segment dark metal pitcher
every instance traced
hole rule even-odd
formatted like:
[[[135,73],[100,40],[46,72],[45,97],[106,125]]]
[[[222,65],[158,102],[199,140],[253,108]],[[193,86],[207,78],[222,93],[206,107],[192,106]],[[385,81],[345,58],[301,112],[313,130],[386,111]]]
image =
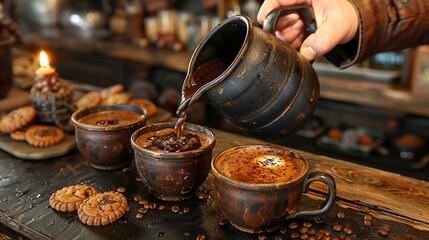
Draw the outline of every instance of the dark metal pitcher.
[[[203,101],[211,105],[228,118],[246,133],[257,138],[276,140],[287,137],[298,131],[303,124],[312,114],[318,102],[319,96],[319,85],[318,78],[310,62],[303,57],[298,51],[276,37],[273,33],[278,20],[281,15],[293,12],[300,14],[307,22],[305,23],[307,34],[315,31],[314,19],[311,9],[307,7],[292,7],[294,8],[281,9],[269,14],[263,30],[253,26],[251,22],[247,17],[240,15],[227,18],[211,31],[200,43],[195,50],[191,58],[188,69],[188,73],[182,88],[182,93],[185,87],[197,85],[192,75],[201,65],[215,59],[222,61],[226,69],[219,75],[195,91],[191,98],[182,97],[182,103],[187,100],[191,106],[196,100]]]

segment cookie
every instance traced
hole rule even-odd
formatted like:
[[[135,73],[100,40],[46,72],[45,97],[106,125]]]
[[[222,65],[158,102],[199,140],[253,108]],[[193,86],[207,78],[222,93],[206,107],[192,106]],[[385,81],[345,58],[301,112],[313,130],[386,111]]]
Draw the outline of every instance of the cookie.
[[[102,99],[106,99],[111,96],[115,94],[122,93],[124,90],[124,86],[121,84],[117,84],[103,89],[100,92],[100,94]]]
[[[107,192],[99,193],[85,200],[82,204],[78,210],[78,216],[82,223],[86,224],[90,226],[97,226],[106,225],[114,222],[122,217],[130,208],[124,195],[118,192],[110,191],[112,192]]]
[[[59,128],[54,126],[44,125],[31,125],[25,134],[25,140],[31,145],[37,147],[47,147],[55,145],[59,143],[63,140],[65,136],[63,130]]]
[[[131,99],[128,104],[131,105],[135,105],[145,109],[147,113],[147,117],[151,117],[155,115],[157,112],[157,107],[154,103],[149,100],[145,99]]]
[[[27,140],[25,138],[25,134],[28,129],[28,127],[23,127],[23,128],[16,130],[10,133],[10,137],[14,140],[19,141],[23,141]]]
[[[129,104],[128,103],[131,98],[132,97],[128,94],[124,93],[118,93],[110,96],[103,100],[102,104],[105,105],[125,104]]]
[[[0,124],[0,132],[6,133],[10,133],[23,127],[29,124],[35,118],[37,113],[35,108],[31,106],[27,106],[25,107],[21,107],[12,111],[2,118],[1,117]]]
[[[82,96],[76,103],[76,109],[79,110],[85,108],[94,107],[100,104],[102,100],[101,95],[99,92],[95,91],[91,91]]]
[[[72,211],[78,210],[84,200],[88,199],[88,198],[97,194],[96,189],[90,186],[85,185],[81,184],[76,185],[64,187],[52,194],[49,200],[50,206],[54,209],[61,212]]]

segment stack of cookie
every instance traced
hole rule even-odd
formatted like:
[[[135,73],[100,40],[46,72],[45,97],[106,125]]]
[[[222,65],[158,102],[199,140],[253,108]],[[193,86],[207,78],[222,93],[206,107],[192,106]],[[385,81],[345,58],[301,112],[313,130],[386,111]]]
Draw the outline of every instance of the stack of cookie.
[[[41,125],[35,124],[35,120],[37,113],[36,109],[31,106],[24,106],[26,107],[21,107],[10,112],[1,118],[0,123],[0,132],[2,133],[9,134],[12,139],[19,141],[25,141],[29,144],[36,147],[47,147],[52,146],[58,144],[63,141],[65,136],[63,130],[55,126],[47,125]]]
[[[118,192],[111,191],[99,193],[95,188],[87,185],[77,184],[78,185],[67,186],[53,193],[49,199],[50,205],[53,209],[63,212],[72,212],[77,210],[79,219],[85,224],[92,226],[100,226],[112,223],[121,218],[130,208],[124,195]]]
[[[35,83],[31,89],[31,95],[35,109],[36,107],[40,122],[48,124],[54,124],[62,129],[66,131],[72,131],[73,129],[70,119],[71,115],[74,111],[73,91],[73,87],[65,82],[61,81],[56,73],[51,74],[38,74],[35,78]]]
[[[154,103],[147,99],[133,99],[131,94],[124,92],[124,88],[122,84],[117,84],[101,90],[102,91],[93,91],[89,92],[84,95],[76,102],[75,106],[77,110],[93,107],[100,105],[111,105],[122,104],[135,105],[145,109],[147,113],[147,117],[153,117],[157,112],[157,108]]]

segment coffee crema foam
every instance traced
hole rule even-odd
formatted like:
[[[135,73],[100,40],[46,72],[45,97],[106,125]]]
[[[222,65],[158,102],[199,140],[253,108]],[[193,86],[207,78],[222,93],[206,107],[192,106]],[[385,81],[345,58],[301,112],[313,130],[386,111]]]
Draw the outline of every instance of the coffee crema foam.
[[[79,123],[97,126],[103,127],[104,126],[124,126],[136,123],[144,118],[142,115],[136,112],[125,111],[121,110],[110,110],[108,111],[104,111],[91,113],[83,117],[78,120]]]
[[[298,178],[306,169],[306,164],[303,159],[299,158],[294,154],[287,151],[282,151],[278,149],[266,147],[260,147],[254,148],[240,148],[227,150],[219,154],[214,164],[217,171],[222,175],[235,181],[257,184],[264,184],[286,182]]]
[[[166,128],[157,131],[149,132],[143,134],[136,139],[136,143],[139,147],[146,148],[153,142],[154,138],[159,137],[163,137],[169,135],[176,136],[176,130],[173,128]],[[185,129],[184,128],[182,135],[192,135],[197,137],[200,145],[198,149],[202,149],[205,148],[210,145],[212,141],[202,133]],[[167,152],[165,150],[152,148],[148,150],[163,152]]]

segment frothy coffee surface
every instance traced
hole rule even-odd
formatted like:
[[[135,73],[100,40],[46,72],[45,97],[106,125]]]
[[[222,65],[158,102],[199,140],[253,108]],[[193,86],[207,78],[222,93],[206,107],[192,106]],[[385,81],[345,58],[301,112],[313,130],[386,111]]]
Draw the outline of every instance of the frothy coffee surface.
[[[92,113],[85,116],[79,119],[78,122],[85,124],[98,126],[102,127],[103,126],[123,126],[136,123],[144,118],[139,113],[135,112],[126,111],[118,110],[113,110],[111,111],[105,111]]]
[[[253,146],[249,147],[240,147],[229,149],[219,154],[214,164],[214,166],[219,173],[227,177],[236,181],[245,182],[255,184],[263,184],[285,182],[295,179],[303,174],[306,169],[306,163],[297,155],[285,149],[266,146]]]
[[[154,151],[169,152],[183,152],[195,150],[207,147],[211,142],[203,133],[191,131],[184,129],[179,139],[177,137],[176,130],[173,128],[167,128],[157,131],[145,133],[140,136],[136,139],[136,144],[141,147]]]

